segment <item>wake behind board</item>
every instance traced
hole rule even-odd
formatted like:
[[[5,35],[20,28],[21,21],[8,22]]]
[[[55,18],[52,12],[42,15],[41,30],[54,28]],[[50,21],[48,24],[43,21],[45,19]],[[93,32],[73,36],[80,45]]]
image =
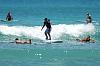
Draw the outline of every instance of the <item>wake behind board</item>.
[[[46,43],[62,43],[64,41],[60,40],[45,40]]]
[[[9,21],[5,20],[0,20],[2,22],[15,22],[19,20],[13,20]]]

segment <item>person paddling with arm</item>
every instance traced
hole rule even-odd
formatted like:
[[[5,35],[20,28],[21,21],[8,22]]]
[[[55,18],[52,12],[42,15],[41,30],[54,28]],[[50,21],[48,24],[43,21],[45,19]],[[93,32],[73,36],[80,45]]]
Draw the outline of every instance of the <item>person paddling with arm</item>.
[[[90,36],[88,36],[83,39],[76,39],[77,41],[82,42],[91,42],[95,43],[97,41],[93,40]]]

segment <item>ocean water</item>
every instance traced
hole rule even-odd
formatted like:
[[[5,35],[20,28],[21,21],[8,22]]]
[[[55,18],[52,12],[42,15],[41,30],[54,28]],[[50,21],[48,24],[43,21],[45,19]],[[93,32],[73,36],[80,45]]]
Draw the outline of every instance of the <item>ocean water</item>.
[[[14,21],[10,22],[4,22],[0,21],[0,66],[58,66],[99,66],[100,64],[100,19],[100,7],[99,0],[93,0],[95,1],[87,0],[75,0],[77,1],[71,0],[9,0],[0,0],[0,20],[5,20],[6,16],[9,11],[11,12],[14,19]],[[51,34],[52,40],[61,40],[64,42],[60,43],[51,43],[45,42],[45,37],[44,32],[46,28],[42,29],[44,30],[42,32],[41,30],[43,23],[43,19],[46,18],[46,17],[50,19],[52,24],[52,29]],[[83,43],[76,41],[77,37],[81,39],[87,36],[88,35],[89,35],[97,42],[93,43]],[[16,39],[14,38],[18,38],[22,40],[28,39],[32,39],[32,44],[20,44],[10,43]],[[86,18],[86,14],[88,11],[91,15],[93,19],[93,23],[91,24],[86,24],[85,22]]]

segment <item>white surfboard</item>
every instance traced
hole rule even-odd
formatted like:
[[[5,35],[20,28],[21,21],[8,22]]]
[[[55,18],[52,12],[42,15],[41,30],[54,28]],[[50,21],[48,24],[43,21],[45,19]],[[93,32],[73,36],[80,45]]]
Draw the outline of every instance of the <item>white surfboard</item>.
[[[45,40],[45,42],[50,43],[62,43],[64,41],[60,40]]]

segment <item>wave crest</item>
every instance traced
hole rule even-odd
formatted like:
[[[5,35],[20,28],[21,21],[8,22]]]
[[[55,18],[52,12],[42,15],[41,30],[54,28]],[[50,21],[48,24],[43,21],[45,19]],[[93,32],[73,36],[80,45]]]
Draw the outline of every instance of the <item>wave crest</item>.
[[[95,28],[93,24],[72,24],[68,25],[64,24],[59,24],[57,25],[52,25],[52,29],[51,33],[52,39],[57,39],[61,37],[66,34],[67,35],[68,35],[72,36],[77,37],[86,33],[95,33]],[[45,38],[44,32],[46,28],[43,29],[43,31],[41,31],[41,26],[27,27],[29,26],[10,26],[0,25],[0,32],[5,35],[11,35],[22,36],[22,35],[30,37],[34,39],[40,39],[44,40]]]

